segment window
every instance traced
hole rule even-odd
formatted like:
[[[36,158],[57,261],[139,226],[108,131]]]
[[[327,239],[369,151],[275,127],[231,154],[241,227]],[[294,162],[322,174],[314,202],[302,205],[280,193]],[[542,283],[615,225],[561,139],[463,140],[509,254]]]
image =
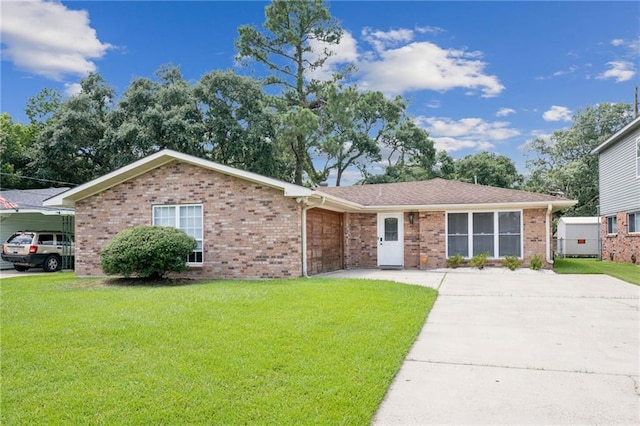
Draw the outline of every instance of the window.
[[[490,257],[494,257],[494,214],[491,212],[487,213],[473,213],[473,255],[476,255],[488,252]]]
[[[635,212],[633,213],[629,213],[628,216],[628,232],[631,233],[640,233],[640,212]]]
[[[385,218],[384,223],[385,241],[398,241],[398,218]]]
[[[153,206],[153,225],[158,226],[167,226],[174,227],[181,230],[196,239],[197,243],[197,247],[188,257],[187,262],[191,264],[201,264],[203,261],[203,214],[201,205],[174,205],[170,206]]]
[[[499,257],[510,256],[516,256],[521,257],[521,235],[520,212],[499,212]]]
[[[448,216],[448,257],[453,256],[459,253],[464,257],[468,257],[468,213],[450,213]]]
[[[607,234],[616,234],[617,232],[617,220],[616,216],[609,216],[606,218],[607,228]]]
[[[465,257],[468,257],[488,252],[490,257],[503,257],[511,255],[522,257],[522,227],[520,210],[499,212],[447,213],[447,256],[451,257],[458,253]]]

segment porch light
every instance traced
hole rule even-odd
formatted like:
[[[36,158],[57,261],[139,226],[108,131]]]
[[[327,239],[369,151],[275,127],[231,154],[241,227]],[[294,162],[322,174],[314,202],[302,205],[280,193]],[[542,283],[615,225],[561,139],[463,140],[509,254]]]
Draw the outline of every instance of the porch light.
[[[408,217],[410,225],[411,224],[415,223],[414,222],[414,214],[413,212],[409,212]]]

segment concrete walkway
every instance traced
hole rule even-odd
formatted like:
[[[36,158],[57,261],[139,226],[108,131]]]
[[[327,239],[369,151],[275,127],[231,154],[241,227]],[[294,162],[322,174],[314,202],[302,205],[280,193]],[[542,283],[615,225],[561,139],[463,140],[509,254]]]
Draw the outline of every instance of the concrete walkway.
[[[528,272],[518,274],[483,272],[478,273],[402,271],[343,271],[330,275],[393,280],[438,288],[440,295],[421,332],[389,390],[373,421],[377,425],[472,424],[640,424],[640,287],[603,275],[561,275]]]

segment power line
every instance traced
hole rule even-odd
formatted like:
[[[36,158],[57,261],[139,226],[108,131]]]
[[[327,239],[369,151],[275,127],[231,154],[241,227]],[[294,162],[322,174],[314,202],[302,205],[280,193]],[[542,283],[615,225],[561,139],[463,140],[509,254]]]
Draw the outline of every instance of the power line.
[[[20,175],[13,174],[4,172],[0,172],[0,175],[9,176],[16,178],[23,179],[35,180],[45,182],[56,183],[73,186],[74,187],[78,185],[73,183],[60,181],[53,180],[40,178],[31,177]]]

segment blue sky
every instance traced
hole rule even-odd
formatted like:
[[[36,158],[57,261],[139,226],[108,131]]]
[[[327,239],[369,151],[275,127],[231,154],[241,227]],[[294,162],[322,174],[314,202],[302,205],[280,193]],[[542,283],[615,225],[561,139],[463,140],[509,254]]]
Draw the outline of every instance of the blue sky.
[[[511,157],[523,173],[527,142],[571,125],[571,115],[585,106],[608,102],[633,103],[640,56],[640,2],[525,2],[333,1],[328,6],[346,32],[328,68],[351,62],[359,69],[352,78],[360,87],[382,91],[391,96],[401,93],[411,101],[409,112],[427,130],[439,149],[446,149],[455,159],[484,150]],[[235,69],[237,73],[261,76],[260,70],[238,67],[234,60],[237,27],[244,24],[263,25],[265,2],[243,1],[154,2],[150,1],[43,2],[39,0],[30,2],[0,2],[2,47],[1,78],[1,110],[12,115],[16,121],[25,122],[24,108],[28,98],[51,86],[71,95],[85,73],[95,70],[121,95],[134,77],[150,77],[164,63],[179,65],[186,79],[194,82],[213,69]]]

